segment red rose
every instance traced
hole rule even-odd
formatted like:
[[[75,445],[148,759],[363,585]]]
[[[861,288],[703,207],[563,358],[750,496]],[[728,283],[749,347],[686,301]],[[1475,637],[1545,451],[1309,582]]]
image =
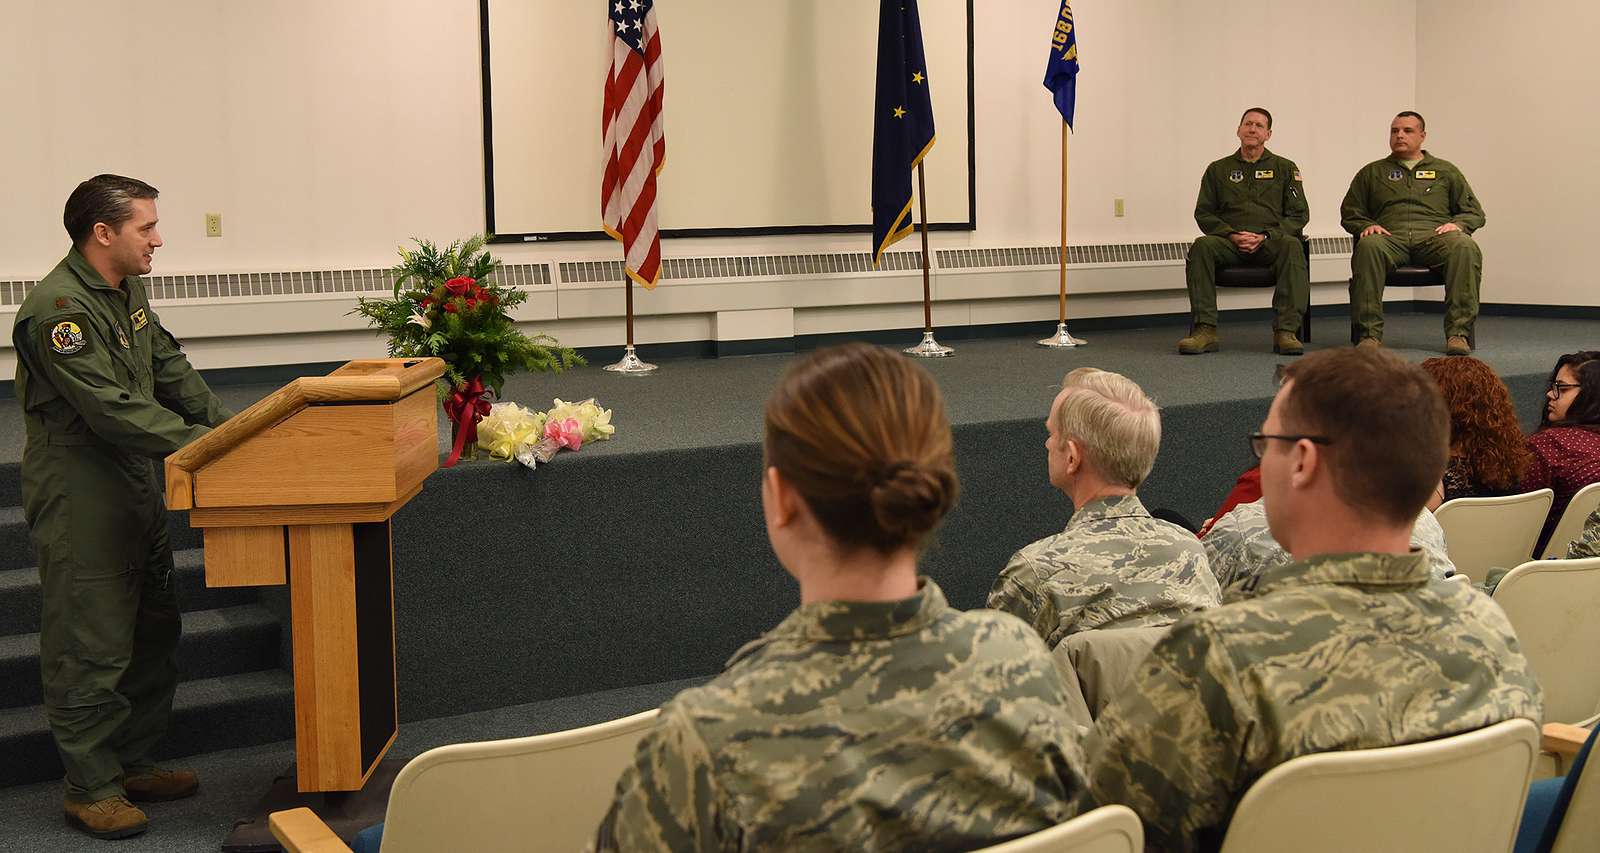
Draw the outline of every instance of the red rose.
[[[479,303],[478,299],[468,298],[465,303],[467,310],[471,311],[476,309]]]
[[[445,284],[446,289],[452,296],[464,296],[476,284],[473,278],[465,276],[460,276],[448,280]]]
[[[434,299],[430,296],[426,296],[421,299],[420,305],[423,310],[426,310],[434,304]]]
[[[444,309],[446,312],[455,313],[459,310],[455,301],[445,302]]]

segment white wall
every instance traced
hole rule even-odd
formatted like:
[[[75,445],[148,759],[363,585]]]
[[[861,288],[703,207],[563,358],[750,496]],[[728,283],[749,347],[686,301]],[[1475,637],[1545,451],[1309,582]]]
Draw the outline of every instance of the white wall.
[[[1595,282],[1588,250],[1595,200],[1600,198],[1600,157],[1596,156],[1595,138],[1600,135],[1600,113],[1595,107],[1600,87],[1600,67],[1593,60],[1594,38],[1600,31],[1600,4],[1568,0],[1510,4],[1488,0],[1419,0],[1417,15],[1417,107],[1428,123],[1427,149],[1462,168],[1485,206],[1488,224],[1476,236],[1485,254],[1484,301],[1508,303],[1600,306],[1600,288]]]
[[[0,84],[12,130],[0,135],[0,161],[8,164],[9,203],[0,207],[0,278],[37,278],[64,253],[60,206],[76,180],[103,170],[138,175],[160,187],[164,237],[157,274],[388,266],[395,246],[413,235],[447,240],[483,228],[478,26],[474,0],[260,0],[252,3],[176,0],[134,5],[80,0],[0,0],[10,36],[0,53]],[[1083,0],[1076,7],[1082,55],[1077,132],[1071,141],[1071,242],[1185,241],[1193,236],[1192,208],[1198,176],[1207,162],[1232,150],[1238,113],[1247,105],[1268,105],[1278,119],[1271,147],[1297,160],[1306,175],[1314,235],[1338,234],[1336,205],[1354,168],[1383,154],[1387,119],[1416,100],[1418,32],[1414,2],[1288,0],[1272,4]],[[977,231],[934,234],[935,248],[1047,245],[1058,229],[1059,122],[1040,83],[1056,0],[976,0]],[[1074,316],[1185,311],[1181,271],[1168,263],[1135,269],[1074,302]],[[667,241],[666,256],[866,250],[865,234]],[[796,331],[916,325],[918,288],[911,284],[889,304],[796,312]],[[946,307],[950,322],[997,322],[1053,316],[1053,275],[1031,290],[985,306],[982,292]],[[676,314],[670,284],[639,299],[644,311],[676,315],[643,318],[641,340],[705,338],[716,312]],[[296,345],[221,339],[195,349],[204,366],[290,360]],[[508,261],[616,258],[618,246],[602,242],[506,246],[498,253]],[[564,318],[558,310],[535,320],[577,346],[620,342],[620,321]],[[209,335],[201,306],[162,309],[190,340]],[[555,69],[551,84],[570,88],[573,98],[599,98],[599,81],[572,80]],[[348,334],[306,342],[323,354],[372,343]],[[668,133],[674,99],[695,96],[671,85],[671,68],[695,58],[668,53]],[[1481,185],[1493,226],[1506,218],[1493,182]],[[203,213],[223,213],[224,237],[203,237]],[[1223,305],[1263,305],[1259,293],[1228,294]],[[267,329],[291,307],[266,305],[259,316]],[[1320,287],[1317,301],[1343,301],[1342,287]],[[1330,260],[1319,267],[1329,283],[1342,274]],[[1126,217],[1111,215],[1115,197],[1126,198]],[[347,320],[316,333],[353,329]]]

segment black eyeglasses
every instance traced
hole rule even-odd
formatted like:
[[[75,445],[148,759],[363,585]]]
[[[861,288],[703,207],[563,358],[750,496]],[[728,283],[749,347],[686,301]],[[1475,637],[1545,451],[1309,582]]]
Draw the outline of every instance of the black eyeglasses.
[[[1559,397],[1570,389],[1575,389],[1581,386],[1575,383],[1565,383],[1557,381],[1552,381],[1548,387],[1548,391]]]
[[[1268,439],[1291,441],[1307,440],[1320,445],[1332,445],[1332,440],[1324,436],[1312,435],[1272,434],[1257,433],[1248,434],[1248,438],[1251,450],[1255,457],[1260,461],[1265,451],[1266,443]]]

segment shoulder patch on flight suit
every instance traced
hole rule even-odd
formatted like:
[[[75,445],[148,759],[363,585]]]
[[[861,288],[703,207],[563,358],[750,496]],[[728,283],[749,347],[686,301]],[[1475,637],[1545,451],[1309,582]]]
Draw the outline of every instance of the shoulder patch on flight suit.
[[[79,324],[71,320],[64,320],[55,324],[51,329],[49,335],[51,350],[60,355],[70,355],[79,352],[87,346],[87,340]]]
[[[1270,170],[1255,170],[1255,179],[1270,179],[1274,177],[1274,171],[1269,169]]]
[[[115,324],[114,330],[119,343],[124,349],[130,349],[131,345],[128,337],[123,328],[120,324]]]
[[[1300,170],[1296,169],[1293,174],[1293,180],[1298,181],[1302,181],[1302,175]]]
[[[133,312],[130,317],[134,331],[142,330],[148,323],[148,317],[145,309],[142,306]]]
[[[1234,169],[1229,176],[1229,181],[1236,183],[1242,182],[1244,178],[1244,174],[1242,170],[1238,169]]]
[[[1436,179],[1436,172],[1433,170],[1418,170],[1414,173],[1416,178],[1422,180],[1431,180]]]

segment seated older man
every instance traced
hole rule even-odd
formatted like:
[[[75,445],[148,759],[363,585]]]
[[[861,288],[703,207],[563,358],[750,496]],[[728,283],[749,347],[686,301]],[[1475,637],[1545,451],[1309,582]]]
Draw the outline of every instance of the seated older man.
[[[1067,495],[1076,509],[1062,532],[1030,544],[1014,554],[990,590],[987,607],[1012,613],[1030,623],[1052,648],[1073,633],[1093,628],[1167,626],[1188,613],[1218,604],[1219,591],[1200,544],[1191,533],[1174,524],[1153,518],[1134,492],[1152,469],[1160,444],[1160,410],[1134,382],[1118,374],[1086,367],[1068,373],[1047,417],[1047,461],[1050,483]]]

